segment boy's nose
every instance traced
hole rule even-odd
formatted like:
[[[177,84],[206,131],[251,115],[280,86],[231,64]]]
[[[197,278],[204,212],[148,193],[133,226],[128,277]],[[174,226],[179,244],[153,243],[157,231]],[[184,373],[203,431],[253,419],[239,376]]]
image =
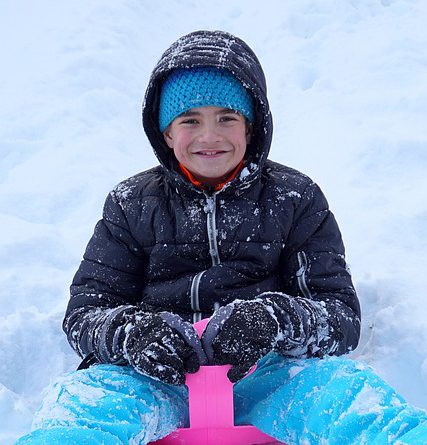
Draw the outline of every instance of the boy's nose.
[[[213,143],[222,141],[222,135],[217,130],[216,126],[214,125],[204,125],[200,130],[199,138],[199,142],[209,143]]]

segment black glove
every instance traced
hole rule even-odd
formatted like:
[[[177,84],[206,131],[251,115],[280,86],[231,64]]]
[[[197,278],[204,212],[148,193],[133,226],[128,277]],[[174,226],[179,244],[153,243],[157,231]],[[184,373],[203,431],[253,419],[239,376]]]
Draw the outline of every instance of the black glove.
[[[244,301],[238,300],[217,310],[209,322],[202,337],[202,344],[210,363],[219,364],[229,364],[233,365],[228,374],[229,381],[236,382],[245,376],[257,361],[271,351],[274,350],[296,356],[295,351],[302,351],[307,337],[306,333],[309,328],[309,319],[292,298],[284,294],[265,295],[254,300]],[[280,299],[280,306],[276,303],[276,299]]]
[[[185,383],[185,374],[197,372],[201,364],[205,364],[207,361],[196,332],[191,324],[186,322],[174,314],[164,312],[157,314],[148,314],[136,315],[132,324],[128,325],[124,345],[124,357],[135,370],[170,384],[179,385]]]
[[[186,372],[195,373],[202,364],[206,364],[207,360],[198,336],[193,326],[175,314],[167,312],[154,313],[139,311],[135,306],[124,306],[111,310],[101,316],[94,331],[94,343],[96,356],[100,362],[117,364],[122,365],[129,364],[136,370],[142,374],[148,375],[166,383],[178,385],[184,383]]]
[[[222,308],[212,317],[202,337],[202,344],[211,363],[222,365],[229,364],[234,365],[228,372],[228,377],[231,382],[236,382],[248,373],[251,367],[261,358],[274,348],[279,331],[278,324],[265,307],[263,303],[256,301],[242,301]]]

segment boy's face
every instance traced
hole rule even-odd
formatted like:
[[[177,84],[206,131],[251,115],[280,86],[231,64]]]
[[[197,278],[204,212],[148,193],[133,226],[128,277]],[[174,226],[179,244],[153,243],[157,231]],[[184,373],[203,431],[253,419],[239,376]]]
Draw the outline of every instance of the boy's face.
[[[237,166],[244,157],[247,145],[250,141],[251,133],[251,126],[247,124],[244,116],[233,110],[211,106],[192,109],[174,119],[163,134],[167,144],[174,152],[176,159],[194,175],[200,182],[210,185],[215,185],[223,182]]]

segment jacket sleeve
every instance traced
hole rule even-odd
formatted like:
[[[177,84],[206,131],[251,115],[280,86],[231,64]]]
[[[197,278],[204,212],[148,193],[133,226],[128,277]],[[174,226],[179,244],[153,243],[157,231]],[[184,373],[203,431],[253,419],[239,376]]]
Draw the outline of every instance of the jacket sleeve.
[[[104,361],[113,361],[113,338],[117,333],[117,325],[123,323],[129,315],[143,309],[139,304],[143,286],[142,278],[146,262],[141,246],[133,237],[128,223],[129,211],[125,214],[123,205],[113,190],[108,196],[104,206],[103,217],[97,224],[84,254],[83,259],[71,285],[71,295],[63,324],[63,328],[72,347],[79,355],[83,357],[92,352]]]
[[[295,210],[293,226],[287,240],[283,261],[283,276],[287,293],[293,296],[293,301],[304,325],[306,344],[306,356],[339,355],[346,353],[356,348],[360,334],[360,306],[345,259],[345,253],[340,231],[324,195],[316,184],[311,183],[304,191]],[[289,303],[283,300],[284,310]],[[281,298],[274,298],[280,306]]]

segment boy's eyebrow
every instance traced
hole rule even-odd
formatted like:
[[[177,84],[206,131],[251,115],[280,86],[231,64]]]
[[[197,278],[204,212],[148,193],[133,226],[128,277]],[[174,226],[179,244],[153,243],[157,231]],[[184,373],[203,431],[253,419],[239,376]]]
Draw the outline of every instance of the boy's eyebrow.
[[[201,115],[199,114],[201,113],[194,111],[189,110],[179,115],[178,117],[191,116]]]
[[[239,113],[238,111],[230,108],[222,108],[219,112],[219,113],[224,114],[232,113],[234,114]]]

